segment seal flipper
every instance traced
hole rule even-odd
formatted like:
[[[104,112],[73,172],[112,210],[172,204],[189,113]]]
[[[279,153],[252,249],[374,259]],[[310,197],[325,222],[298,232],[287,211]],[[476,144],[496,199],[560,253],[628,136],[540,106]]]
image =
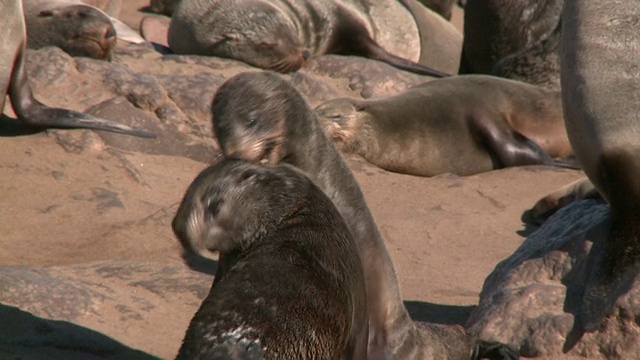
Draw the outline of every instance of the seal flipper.
[[[82,128],[107,131],[135,136],[145,138],[156,138],[155,134],[144,130],[135,128],[103,119],[87,114],[65,109],[48,107],[40,102],[34,97],[28,82],[26,71],[24,64],[24,46],[16,58],[9,87],[9,94],[12,105],[19,119],[31,126],[36,127],[71,128]]]
[[[341,8],[338,17],[344,17],[338,22],[340,27],[335,30],[335,38],[340,39],[346,39],[342,41],[348,41],[348,44],[342,44],[338,42],[332,41],[330,53],[360,56],[384,62],[399,69],[409,71],[418,74],[431,76],[440,78],[449,76],[451,75],[417,63],[396,56],[388,52],[372,39],[363,26],[357,26],[360,20],[354,19]]]
[[[588,277],[579,318],[584,331],[594,331],[598,329],[605,317],[612,314],[617,298],[629,290],[635,276],[640,273],[640,189],[636,183],[640,175],[640,167],[637,163],[638,154],[623,150],[605,154],[601,158],[599,166],[602,182],[601,188],[610,204],[611,218],[611,226],[607,238],[593,245],[589,255],[589,264],[592,270]]]
[[[512,129],[509,125],[505,123],[501,126],[495,122],[482,117],[472,117],[469,122],[469,126],[471,131],[478,134],[480,143],[486,147],[494,160],[494,166],[497,168],[530,165],[551,165],[562,166],[562,162],[554,161],[539,145]]]

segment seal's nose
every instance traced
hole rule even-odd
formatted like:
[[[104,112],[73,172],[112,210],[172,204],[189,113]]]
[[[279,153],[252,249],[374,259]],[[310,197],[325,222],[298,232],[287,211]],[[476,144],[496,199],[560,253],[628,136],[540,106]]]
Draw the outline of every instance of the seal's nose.
[[[116,32],[114,27],[113,26],[109,26],[106,30],[104,34],[104,39],[116,38]]]
[[[310,57],[311,54],[309,50],[308,49],[304,49],[306,50],[303,50],[302,55],[303,59],[306,60]]]

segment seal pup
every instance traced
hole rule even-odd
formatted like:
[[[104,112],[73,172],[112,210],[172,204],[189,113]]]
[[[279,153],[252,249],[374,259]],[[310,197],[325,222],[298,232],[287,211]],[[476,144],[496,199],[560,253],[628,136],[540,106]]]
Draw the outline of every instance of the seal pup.
[[[318,106],[315,110],[326,134],[343,152],[357,154],[379,167],[391,171],[420,176],[432,176],[444,173],[453,173],[464,176],[506,167],[537,164],[554,165],[564,165],[554,161],[549,157],[568,157],[572,152],[564,126],[561,101],[559,93],[524,83],[485,75],[466,75],[433,80],[393,96],[366,100],[343,98],[332,100]]]
[[[112,56],[112,51],[116,44],[116,38],[133,43],[140,43],[145,41],[138,34],[123,23],[116,19],[111,17],[99,8],[86,4],[79,0],[23,0],[24,11],[27,30],[27,47],[31,49],[37,49],[47,46],[56,46],[72,56],[81,56],[104,60],[110,60]]]
[[[559,21],[564,0],[525,0],[521,1],[503,0],[468,0],[465,5],[462,53],[460,63],[459,74],[487,74],[491,73],[496,63],[507,56],[528,48],[540,41],[547,38],[556,28]]]
[[[607,240],[600,243],[602,248],[593,247],[589,255],[590,266],[586,281],[586,288],[580,313],[578,317],[584,330],[593,331],[598,329],[603,319],[611,313],[618,297],[627,290],[625,284],[640,271],[640,172],[640,121],[640,69],[638,55],[640,51],[640,1],[566,0],[563,11],[562,27],[561,85],[566,126],[571,144],[586,174],[598,191],[610,205],[611,225]]]
[[[401,299],[399,285],[392,262],[380,233],[357,182],[338,152],[324,134],[314,112],[296,89],[275,72],[250,72],[238,74],[219,86],[212,103],[213,131],[223,154],[228,157],[236,157],[252,162],[260,162],[269,164],[288,163],[304,171],[311,179],[334,203],[352,232],[362,261],[367,290],[367,304],[369,315],[369,356],[373,357],[383,353],[386,358],[409,359],[437,358],[442,359],[469,359],[472,348],[471,340],[461,327],[431,325],[427,327],[412,321]]]
[[[357,247],[347,226],[330,199],[300,171],[286,164],[270,167],[265,167],[236,160],[221,158],[218,162],[201,172],[189,187],[172,223],[173,230],[183,245],[198,251],[218,251],[229,267],[216,273],[216,281],[190,323],[177,359],[211,358],[218,359],[367,359],[367,341],[368,337],[366,292],[363,273]]]
[[[51,108],[39,102],[33,95],[29,86],[25,63],[25,55],[26,31],[22,0],[0,0],[0,7],[3,11],[0,20],[0,48],[4,54],[0,58],[0,109],[4,108],[5,101],[7,92],[14,110],[20,120],[32,127],[86,128],[127,134],[147,138],[155,138],[155,135],[149,132],[102,119],[86,114],[59,108]]]
[[[310,56],[329,54],[356,55],[385,62],[397,68],[420,74],[441,77],[447,74],[392,54],[380,46],[373,34],[373,21],[369,14],[373,7],[365,0],[284,0],[275,2],[263,0],[193,0],[182,3],[173,14],[168,32],[168,42],[172,51],[178,54],[207,55],[235,59],[257,67],[285,73],[297,71]]]

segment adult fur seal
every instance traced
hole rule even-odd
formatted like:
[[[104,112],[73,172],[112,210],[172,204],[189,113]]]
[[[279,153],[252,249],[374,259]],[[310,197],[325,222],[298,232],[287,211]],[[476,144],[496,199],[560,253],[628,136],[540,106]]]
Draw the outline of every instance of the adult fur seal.
[[[598,330],[603,319],[611,313],[619,295],[627,291],[623,285],[639,272],[640,248],[640,141],[638,135],[640,131],[640,68],[638,61],[640,50],[640,33],[637,28],[640,23],[640,1],[566,0],[563,11],[562,32],[561,83],[566,126],[571,144],[586,174],[598,191],[610,203],[611,227],[607,239],[600,249],[592,248],[590,254],[591,274],[588,278],[579,320],[586,331]]]
[[[555,164],[549,156],[566,157],[572,152],[564,126],[561,101],[559,93],[524,83],[485,75],[466,75],[434,80],[412,88],[400,94],[383,98],[363,100],[344,98],[332,100],[318,106],[315,110],[328,137],[344,152],[356,153],[375,165],[390,171],[421,176],[432,176],[449,172],[461,175],[469,175],[504,167],[537,164]]]
[[[0,0],[0,6],[2,10],[2,18],[0,18],[0,48],[3,54],[0,58],[0,110],[4,107],[6,95],[8,93],[14,110],[20,120],[33,127],[87,128],[121,133],[154,139],[155,135],[146,131],[115,123],[86,114],[59,108],[50,108],[35,99],[29,85],[25,65],[25,54],[26,30],[22,2],[18,0]]]
[[[173,14],[168,33],[168,42],[172,51],[181,54],[209,55],[235,59],[257,67],[285,73],[298,70],[307,58],[314,55],[330,54],[357,55],[386,62],[395,67],[421,74],[441,77],[448,75],[392,54],[380,46],[376,39],[371,13],[374,9],[369,2],[362,0],[288,0],[277,1],[255,0],[193,0],[181,3]],[[388,3],[397,6],[403,11],[402,5],[394,1]],[[385,15],[379,12],[375,16]]]
[[[223,83],[214,96],[212,107],[214,133],[224,155],[230,157],[238,157],[248,161],[275,164],[283,162],[293,165],[305,172],[311,179],[335,204],[354,236],[363,266],[367,290],[367,304],[369,315],[369,358],[377,358],[383,353],[385,358],[406,359],[469,359],[472,349],[472,341],[461,327],[418,323],[412,321],[402,301],[395,271],[384,242],[357,182],[338,152],[324,134],[314,113],[298,91],[281,77],[271,72],[240,73]]]
[[[476,73],[481,74],[489,74],[497,62],[507,56],[528,48],[540,41],[547,38],[556,28],[559,21],[564,0],[525,0],[521,1],[505,0],[468,0],[465,5],[464,18],[464,36],[459,73],[464,74]]]
[[[216,281],[189,326],[177,359],[367,359],[367,308],[364,278],[357,247],[349,230],[341,216],[327,196],[301,172],[286,164],[268,168],[236,160],[222,159],[202,172],[191,184],[172,223],[175,234],[186,247],[220,252],[228,268],[216,273]]]
[[[111,60],[112,52],[116,44],[116,38],[131,42],[139,43],[144,41],[139,35],[118,20],[110,17],[100,9],[86,4],[78,0],[23,0],[24,11],[27,30],[27,47],[31,49],[37,49],[47,46],[56,46],[73,56],[81,56],[105,60]]]

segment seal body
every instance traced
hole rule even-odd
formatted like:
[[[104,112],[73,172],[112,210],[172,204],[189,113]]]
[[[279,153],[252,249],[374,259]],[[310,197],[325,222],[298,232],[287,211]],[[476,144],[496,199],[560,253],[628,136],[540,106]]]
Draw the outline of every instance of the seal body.
[[[564,0],[525,0],[521,1],[503,0],[468,0],[465,5],[464,24],[464,36],[459,73],[464,74],[476,73],[481,74],[489,74],[497,62],[507,56],[531,47],[554,32],[559,22]]]
[[[239,60],[251,65],[284,73],[298,70],[310,56],[330,53],[361,56],[386,62],[398,68],[426,75],[442,76],[446,74],[390,53],[377,42],[369,3],[362,0],[284,0],[276,1],[254,0],[193,0],[181,3],[173,14],[168,33],[168,40],[171,50],[180,54],[193,54],[217,56]]]
[[[471,353],[471,340],[461,328],[443,326],[436,331],[429,327],[418,326],[411,320],[402,301],[394,268],[381,235],[357,183],[341,156],[324,134],[314,113],[299,92],[277,74],[270,72],[240,73],[226,81],[217,91],[212,104],[213,123],[214,133],[224,155],[267,164],[288,163],[304,171],[333,202],[343,217],[354,236],[362,262],[366,281],[369,330],[369,358],[425,359],[430,357],[442,359],[468,359]]]
[[[391,171],[421,176],[432,176],[449,172],[461,175],[469,175],[504,167],[537,164],[554,164],[548,154],[555,157],[566,157],[572,153],[564,126],[561,101],[558,93],[520,82],[484,75],[466,75],[434,80],[412,88],[400,94],[383,98],[363,100],[345,98],[333,100],[320,105],[315,110],[328,137],[344,152],[355,153],[381,168]]]
[[[14,110],[20,120],[33,127],[88,128],[123,133],[143,137],[155,137],[155,135],[145,131],[95,117],[90,115],[64,109],[48,107],[35,99],[29,85],[25,65],[26,37],[25,19],[21,0],[0,0],[0,7],[2,11],[0,18],[0,48],[3,54],[0,58],[0,109],[4,109],[5,96],[8,92]]]
[[[590,331],[598,329],[603,318],[611,313],[618,296],[625,292],[629,277],[637,275],[640,256],[640,181],[640,140],[637,135],[640,131],[640,70],[638,58],[640,51],[640,34],[637,29],[640,22],[640,2],[635,1],[567,0],[563,12],[561,79],[564,110],[567,131],[573,148],[586,174],[600,194],[609,202],[611,211],[611,227],[607,240],[600,249],[593,248],[590,252],[591,274],[588,278],[579,319],[585,330]]]
[[[285,164],[268,168],[236,160],[222,159],[201,173],[189,187],[172,224],[175,233],[184,245],[200,251],[220,251],[221,260],[228,266],[216,273],[216,281],[189,326],[177,359],[210,358],[237,359],[366,359],[368,333],[365,283],[357,248],[350,232],[339,212],[323,192],[298,170]]]

